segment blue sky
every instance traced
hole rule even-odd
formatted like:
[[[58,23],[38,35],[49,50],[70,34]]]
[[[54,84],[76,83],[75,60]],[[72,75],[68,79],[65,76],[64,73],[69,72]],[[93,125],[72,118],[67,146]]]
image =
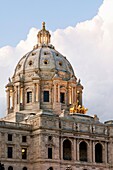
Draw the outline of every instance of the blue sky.
[[[91,19],[91,18],[97,14],[99,8],[103,1],[104,0],[56,0],[58,1],[52,0],[4,0],[0,0],[0,47],[2,47],[6,45],[16,46],[16,45],[21,39],[25,39],[27,34],[31,27],[33,27],[40,28],[41,26],[42,21],[46,21],[48,29],[53,31],[57,29],[57,28],[61,28],[62,29],[67,27],[68,26],[74,26],[77,24],[76,23]]]

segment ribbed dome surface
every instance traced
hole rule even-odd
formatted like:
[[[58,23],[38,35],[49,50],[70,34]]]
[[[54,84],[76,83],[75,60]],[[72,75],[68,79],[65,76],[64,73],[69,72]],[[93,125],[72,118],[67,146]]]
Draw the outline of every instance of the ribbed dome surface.
[[[52,45],[42,45],[35,49],[34,49],[22,57],[18,64],[17,65],[15,70],[14,77],[19,76],[17,75],[21,76],[27,73],[34,73],[38,74],[38,76],[42,79],[48,79],[48,80],[52,79],[55,74],[57,73],[59,77],[65,80],[69,80],[72,77],[74,77],[74,72],[72,67],[68,60],[61,54],[57,51],[56,51]]]

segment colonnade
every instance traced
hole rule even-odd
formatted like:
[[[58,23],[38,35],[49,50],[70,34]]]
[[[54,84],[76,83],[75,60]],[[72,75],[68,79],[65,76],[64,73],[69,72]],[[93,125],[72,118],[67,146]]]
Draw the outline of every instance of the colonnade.
[[[80,159],[80,144],[81,142],[85,142],[87,146],[87,161],[85,161],[89,163],[93,163],[97,162],[95,160],[95,148],[96,144],[100,144],[102,147],[102,163],[107,164],[109,162],[108,157],[109,157],[108,152],[108,147],[110,147],[110,144],[107,142],[101,142],[93,140],[82,140],[78,138],[76,138],[72,140],[70,140],[69,139],[69,138],[67,139],[62,139],[61,144],[61,160],[63,160],[63,153],[64,149],[63,146],[63,142],[65,142],[65,140],[69,140],[70,142],[71,142],[71,149],[70,147],[71,151],[71,161],[78,161],[79,163]]]
[[[41,90],[43,93],[44,88],[42,84],[42,88],[40,88],[40,80],[32,80],[34,81],[30,83],[25,85],[23,82],[19,82],[14,84],[14,86],[12,85],[7,86],[6,93],[7,91],[7,112],[9,113],[15,110],[15,111],[24,110],[28,104],[27,101],[27,92],[31,91],[32,93],[32,104],[40,103],[41,100],[43,102]],[[54,101],[50,104],[54,104],[55,107],[59,107],[55,105],[59,104],[62,103],[61,100],[61,93],[64,93],[64,102],[63,104],[67,107],[69,107],[69,105],[72,105],[77,102],[77,87],[75,82],[63,82],[63,83],[59,81],[54,80],[53,82],[53,86],[51,91],[50,92],[49,85],[47,88],[49,92],[49,95],[50,101]],[[79,98],[82,98],[82,88],[80,92],[81,97]],[[80,99],[78,100],[83,100],[81,99]],[[34,105],[33,106],[34,108]]]
[[[76,102],[76,85],[74,84],[68,84],[70,85],[66,84],[62,85],[62,83],[58,83],[54,82],[54,90],[53,99],[54,103],[60,103],[60,94],[62,91],[65,95],[65,102],[63,102],[67,105],[72,104]]]

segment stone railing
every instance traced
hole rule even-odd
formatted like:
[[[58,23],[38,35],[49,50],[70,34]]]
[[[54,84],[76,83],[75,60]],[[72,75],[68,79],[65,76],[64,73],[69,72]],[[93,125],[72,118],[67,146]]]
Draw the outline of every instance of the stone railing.
[[[13,128],[17,128],[21,129],[30,130],[32,129],[32,125],[19,123],[11,122],[4,121],[0,121],[0,127]]]
[[[62,130],[73,131],[77,132],[90,133],[105,135],[109,135],[109,127],[105,125],[100,123],[101,124],[97,123],[99,124],[94,124],[90,123],[92,124],[80,122],[65,121],[61,121],[60,126],[60,127]]]

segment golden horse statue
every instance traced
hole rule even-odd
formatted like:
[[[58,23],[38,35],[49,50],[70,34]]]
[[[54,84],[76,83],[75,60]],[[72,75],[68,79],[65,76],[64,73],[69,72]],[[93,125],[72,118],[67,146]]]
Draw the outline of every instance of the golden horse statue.
[[[83,106],[79,105],[78,104],[78,99],[77,102],[72,105],[74,106],[70,108],[70,113],[78,113],[85,114],[86,113],[88,109]]]

